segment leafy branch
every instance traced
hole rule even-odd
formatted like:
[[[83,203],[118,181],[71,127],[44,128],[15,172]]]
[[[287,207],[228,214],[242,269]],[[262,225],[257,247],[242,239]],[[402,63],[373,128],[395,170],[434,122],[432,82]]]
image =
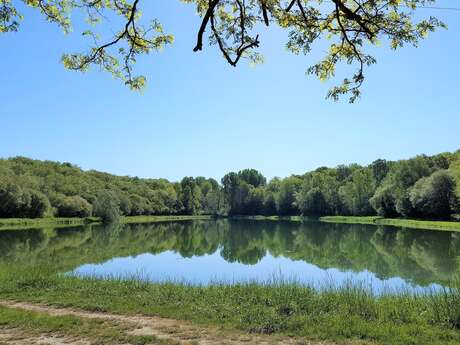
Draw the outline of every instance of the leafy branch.
[[[243,58],[257,64],[263,60],[258,50],[261,44],[259,29],[276,25],[288,31],[287,49],[296,54],[309,54],[313,44],[319,40],[330,41],[328,52],[322,60],[307,69],[307,73],[315,75],[322,81],[335,77],[336,65],[342,62],[357,67],[352,77],[344,79],[342,83],[329,91],[328,97],[337,100],[343,95],[349,95],[350,102],[354,102],[360,95],[365,78],[365,69],[376,62],[375,58],[366,52],[366,48],[384,41],[389,42],[393,50],[408,44],[415,46],[431,32],[439,28],[446,28],[445,24],[433,17],[414,23],[414,14],[419,7],[434,3],[434,0],[181,0],[196,6],[201,22],[193,52],[203,51],[206,31],[210,45],[215,45],[229,64],[235,67]],[[142,20],[141,9],[142,0],[16,0],[40,11],[48,21],[57,24],[66,33],[71,32],[71,13],[75,10],[85,11],[90,29],[83,32],[83,36],[91,38],[91,45],[86,53],[63,54],[62,60],[66,68],[79,71],[87,71],[93,64],[124,81],[132,89],[142,89],[146,82],[146,77],[133,73],[138,57],[162,49],[173,42],[173,36],[165,33],[159,21],[154,19],[145,24]],[[18,31],[22,17],[11,0],[0,0],[0,33]],[[101,34],[93,30],[98,25],[111,19],[121,23],[120,28],[105,39],[101,39]]]

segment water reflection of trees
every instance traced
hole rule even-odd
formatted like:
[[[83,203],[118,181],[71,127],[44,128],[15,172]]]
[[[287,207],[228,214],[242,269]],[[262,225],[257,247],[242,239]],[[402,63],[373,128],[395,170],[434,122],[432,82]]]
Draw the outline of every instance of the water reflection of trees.
[[[65,229],[49,229],[0,232],[0,266],[15,265],[45,265],[59,271],[71,270],[85,263],[100,263],[114,257],[134,256],[145,253],[157,254],[166,251],[174,251],[185,257],[200,256],[217,252],[227,261],[254,264],[258,262],[268,253],[276,257],[281,256],[296,260],[302,260],[324,268],[358,271],[368,270],[375,273],[379,278],[402,277],[418,284],[437,282],[445,283],[453,278],[460,269],[460,234],[456,233],[398,229],[359,225],[279,221],[216,220],[187,222],[130,225],[107,228],[94,226]]]

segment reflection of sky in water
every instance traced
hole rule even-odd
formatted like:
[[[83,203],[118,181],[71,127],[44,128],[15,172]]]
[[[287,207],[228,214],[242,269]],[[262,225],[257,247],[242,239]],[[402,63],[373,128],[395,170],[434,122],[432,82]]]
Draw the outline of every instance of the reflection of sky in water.
[[[255,265],[228,262],[224,260],[218,251],[211,255],[197,256],[190,258],[183,258],[180,254],[168,251],[157,255],[143,254],[135,257],[117,258],[112,259],[102,264],[89,264],[83,265],[71,272],[79,276],[114,277],[122,278],[139,277],[146,280],[158,282],[163,281],[176,281],[197,284],[208,284],[214,282],[244,282],[249,281],[266,282],[274,279],[293,280],[318,287],[332,285],[337,286],[353,281],[372,288],[374,292],[379,293],[386,291],[427,291],[440,289],[441,285],[433,284],[427,287],[420,287],[397,277],[384,280],[378,278],[370,271],[354,272],[349,271],[343,272],[333,268],[329,269],[323,269],[303,261],[296,261],[283,257],[274,257],[268,254]]]

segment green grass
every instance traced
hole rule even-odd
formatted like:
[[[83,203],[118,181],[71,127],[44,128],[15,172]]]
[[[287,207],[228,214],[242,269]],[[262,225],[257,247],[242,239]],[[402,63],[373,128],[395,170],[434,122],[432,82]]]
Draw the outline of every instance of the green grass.
[[[71,227],[83,225],[91,223],[99,222],[100,220],[95,217],[90,217],[86,218],[39,218],[35,219],[19,218],[12,218],[0,219],[0,230],[31,229],[37,228],[60,227]]]
[[[41,334],[47,334],[57,336],[75,338],[83,338],[91,340],[101,345],[108,345],[116,343],[126,343],[138,345],[155,344],[173,344],[168,342],[160,340],[152,336],[137,336],[127,335],[124,331],[124,326],[107,320],[97,319],[82,318],[74,316],[53,316],[43,313],[11,308],[0,306],[0,327],[5,327],[10,329],[21,330],[21,336],[37,336]]]
[[[399,227],[417,229],[433,230],[454,231],[460,231],[460,222],[450,221],[435,221],[423,220],[401,219],[393,219],[374,216],[365,217],[347,216],[330,216],[326,217],[321,217],[320,220],[324,222],[339,223],[367,224],[378,225],[396,226]]]
[[[251,216],[245,215],[241,215],[243,216],[232,216],[228,218],[233,219],[254,220],[266,220],[277,221],[281,220],[292,221],[302,221],[308,219],[309,219],[309,217],[297,216],[282,216],[272,215],[274,216],[256,215]]]
[[[160,222],[171,221],[176,221],[199,220],[208,220],[212,218],[212,216],[206,215],[179,215],[177,216],[138,216],[122,217],[121,222],[125,224],[130,224],[135,223],[133,224],[148,223]]]
[[[320,220],[324,222],[339,223],[361,224],[376,224],[377,219],[381,219],[381,217],[373,216],[366,216],[362,217],[356,216],[328,216],[324,217],[321,217]]]
[[[322,292],[290,282],[276,281],[269,284],[250,284],[196,286],[172,283],[153,284],[134,279],[126,281],[117,279],[104,280],[53,275],[36,270],[28,272],[11,274],[4,273],[0,278],[0,298],[44,303],[68,307],[76,307],[91,311],[103,311],[115,313],[155,315],[189,321],[203,325],[216,325],[229,330],[236,329],[253,333],[275,334],[304,337],[314,340],[345,341],[363,341],[374,344],[397,345],[460,345],[460,293],[456,290],[445,291],[439,294],[413,295],[406,293],[400,293],[375,296],[364,288],[353,285],[336,288],[331,287]]]
[[[336,223],[361,224],[370,225],[381,225],[394,226],[415,229],[435,230],[452,231],[460,231],[460,221],[436,221],[424,220],[402,219],[393,219],[376,216],[326,216],[318,218],[321,222]],[[316,218],[297,216],[288,216],[284,217],[280,216],[263,216],[259,215],[257,216],[242,216],[230,217],[237,219],[262,220],[272,220],[276,221],[280,220],[301,221],[311,219],[318,219]]]
[[[14,218],[0,219],[0,230],[32,229],[45,228],[50,228],[52,227],[57,228],[72,227],[94,223],[99,223],[100,219],[96,217],[89,217],[87,218],[39,218],[35,219],[19,218]],[[211,216],[203,215],[196,216],[143,216],[121,217],[121,223],[127,224],[132,223],[148,223],[169,221],[202,220],[211,219]]]
[[[321,222],[360,224],[385,225],[416,229],[456,231],[460,231],[460,221],[436,221],[403,219],[392,219],[375,216],[362,217],[352,216],[329,216],[320,218]],[[0,230],[30,229],[55,227],[56,228],[71,227],[93,223],[97,223],[101,220],[96,217],[90,217],[86,218],[44,218],[32,219],[18,218],[0,219]],[[161,222],[172,221],[201,220],[207,220],[212,219],[212,216],[206,215],[197,215],[193,216],[140,216],[122,217],[120,222],[125,224]],[[280,216],[237,216],[231,218],[240,219],[263,220],[271,220],[276,221],[280,220],[299,221],[307,219],[307,217],[295,216],[282,217]]]

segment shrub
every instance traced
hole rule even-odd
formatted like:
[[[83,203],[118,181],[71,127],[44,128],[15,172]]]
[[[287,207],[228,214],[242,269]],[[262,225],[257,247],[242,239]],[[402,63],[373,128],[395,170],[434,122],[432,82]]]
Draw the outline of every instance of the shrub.
[[[101,218],[104,223],[111,223],[115,222],[119,220],[121,214],[119,202],[118,198],[112,192],[104,190],[100,192],[97,196],[94,205],[93,204],[94,210],[94,215]]]
[[[382,186],[377,189],[374,195],[370,200],[370,203],[379,216],[388,217],[392,217],[397,215],[395,204],[395,200],[392,193],[391,188],[387,186]]]
[[[445,170],[441,170],[432,174],[431,176],[423,178],[416,182],[412,189],[410,191],[410,200],[414,208],[417,215],[423,216],[446,217],[453,213],[456,206],[455,186],[455,182],[450,173]]]
[[[58,216],[63,217],[80,217],[82,218],[91,216],[93,207],[87,200],[79,196],[69,196],[61,199],[57,206],[57,210]]]
[[[34,190],[29,190],[28,192],[30,195],[30,202],[28,206],[28,211],[25,213],[31,218],[39,218],[45,216],[51,208],[50,202],[46,196],[42,193],[38,191]]]
[[[6,185],[0,186],[0,217],[38,218],[44,216],[50,208],[50,204],[48,199],[45,195],[38,191],[30,189],[23,189],[14,184],[8,184]]]

